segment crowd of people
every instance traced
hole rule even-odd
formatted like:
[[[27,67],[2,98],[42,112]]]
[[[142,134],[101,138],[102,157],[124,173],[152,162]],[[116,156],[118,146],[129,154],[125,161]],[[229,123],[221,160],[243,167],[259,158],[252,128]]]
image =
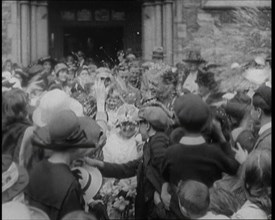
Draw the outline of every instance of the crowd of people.
[[[182,61],[175,66],[167,65],[164,61],[163,47],[158,47],[153,50],[152,61],[142,62],[131,52],[117,51],[118,63],[114,66],[103,65],[99,66],[82,52],[72,53],[63,59],[54,59],[50,56],[42,58],[25,68],[9,60],[5,61],[2,68],[2,219],[96,220],[119,219],[271,219],[271,81],[271,70],[269,75],[252,72],[242,79],[250,86],[233,91],[224,91],[216,79],[215,65],[210,65],[202,57],[199,50],[190,50]],[[264,56],[251,61],[258,70],[270,68],[271,58]],[[231,65],[232,70],[243,67]]]

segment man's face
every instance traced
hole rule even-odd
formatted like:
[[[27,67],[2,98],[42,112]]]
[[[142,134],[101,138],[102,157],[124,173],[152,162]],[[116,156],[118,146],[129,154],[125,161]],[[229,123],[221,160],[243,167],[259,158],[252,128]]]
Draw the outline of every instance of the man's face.
[[[258,121],[260,119],[262,112],[263,111],[259,108],[255,107],[252,105],[251,112],[250,110],[251,117],[254,121]]]
[[[148,137],[148,131],[147,133],[148,129],[148,123],[145,121],[140,121],[139,126],[139,133],[140,133],[142,137],[142,141],[146,141]]]
[[[190,70],[188,71],[195,72],[198,70],[199,64],[194,62],[188,62],[187,64],[187,68]]]

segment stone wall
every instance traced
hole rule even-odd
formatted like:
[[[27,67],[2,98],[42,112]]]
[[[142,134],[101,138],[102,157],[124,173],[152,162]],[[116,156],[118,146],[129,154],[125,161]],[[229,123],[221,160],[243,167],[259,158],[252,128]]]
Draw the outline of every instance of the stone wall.
[[[2,1],[2,61],[7,59],[10,58],[11,58],[12,50],[12,35],[11,37],[10,29],[12,21],[12,4],[14,4],[14,2],[12,1]]]
[[[209,62],[229,66],[234,62],[242,63],[252,59],[257,53],[271,53],[271,27],[260,31],[259,29],[261,25],[253,25],[249,27],[249,25],[237,23],[234,19],[234,12],[233,8],[206,8],[202,6],[205,1],[199,0],[174,0],[174,45],[173,49],[174,53],[174,63],[180,62],[187,49],[194,48],[199,48],[203,57]],[[265,17],[263,22],[266,24],[271,22],[271,16],[270,18],[271,9],[269,8],[263,13]],[[252,49],[256,49],[253,52]]]

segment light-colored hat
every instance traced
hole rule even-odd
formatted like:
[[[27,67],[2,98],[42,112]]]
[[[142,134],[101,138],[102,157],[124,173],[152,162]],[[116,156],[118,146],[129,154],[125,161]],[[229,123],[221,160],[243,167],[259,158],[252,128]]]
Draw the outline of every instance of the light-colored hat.
[[[16,163],[12,161],[12,159],[11,155],[5,154],[3,154],[2,157],[2,203],[10,201],[12,199],[20,193],[23,192],[29,182],[29,177],[26,169],[22,167],[17,165]]]
[[[18,202],[13,201],[6,203],[2,204],[2,219],[7,220],[32,220],[50,220],[47,214],[43,211],[37,208],[25,205],[25,204]]]
[[[32,118],[34,123],[40,127],[46,126],[47,124],[51,119],[54,114],[63,110],[69,109],[73,111],[77,116],[83,116],[83,106],[76,100],[70,97],[63,91],[58,89],[55,89],[45,93],[41,98],[38,107],[34,110]]]
[[[250,68],[252,69],[248,69],[243,73],[244,79],[245,77],[248,81],[253,83],[259,86],[267,81],[271,78],[271,69],[267,68],[262,69]]]
[[[98,169],[94,167],[86,165],[82,166],[84,167],[76,167],[72,168],[73,173],[77,175],[78,175],[80,184],[84,194],[84,199],[87,205],[88,204],[92,202],[94,197],[98,192],[100,189],[102,185],[102,175]]]
[[[57,73],[59,72],[63,69],[67,69],[68,71],[68,66],[66,64],[62,63],[58,63],[55,67],[54,72],[55,70],[55,74],[59,74]]]

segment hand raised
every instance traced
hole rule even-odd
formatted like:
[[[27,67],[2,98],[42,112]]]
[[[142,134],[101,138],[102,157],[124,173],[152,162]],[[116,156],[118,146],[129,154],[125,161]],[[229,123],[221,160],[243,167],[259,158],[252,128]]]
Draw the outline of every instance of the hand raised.
[[[248,154],[247,150],[244,150],[238,142],[236,143],[237,149],[233,148],[232,148],[234,152],[235,150],[236,155],[235,153],[235,158],[241,165],[247,158]]]

